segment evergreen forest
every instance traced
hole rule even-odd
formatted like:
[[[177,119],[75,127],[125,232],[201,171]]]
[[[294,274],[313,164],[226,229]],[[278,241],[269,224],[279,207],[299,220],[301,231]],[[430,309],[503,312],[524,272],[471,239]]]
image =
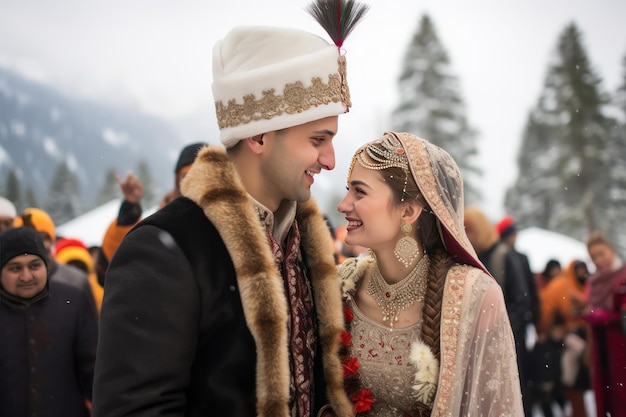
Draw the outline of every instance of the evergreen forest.
[[[533,226],[553,231],[584,241],[591,231],[600,230],[625,253],[626,243],[626,50],[622,54],[621,84],[617,91],[604,91],[601,74],[596,72],[584,45],[584,35],[574,22],[563,29],[555,43],[541,93],[527,118],[517,153],[517,178],[507,190],[504,205],[505,212],[516,219],[520,229]],[[402,71],[397,82],[400,100],[392,115],[393,129],[414,133],[445,149],[455,158],[464,177],[466,204],[481,204],[481,171],[476,161],[480,136],[467,116],[466,108],[472,104],[464,102],[460,86],[461,81],[454,75],[453,58],[448,55],[429,16],[424,14],[419,20],[415,33],[405,53]]]

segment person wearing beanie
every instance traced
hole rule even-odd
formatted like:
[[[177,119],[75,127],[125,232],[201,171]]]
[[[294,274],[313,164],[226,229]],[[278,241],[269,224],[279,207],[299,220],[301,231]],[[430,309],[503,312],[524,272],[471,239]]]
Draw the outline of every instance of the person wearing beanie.
[[[59,281],[73,286],[87,293],[95,312],[97,310],[95,299],[93,293],[98,291],[98,288],[93,289],[88,277],[86,273],[75,267],[57,262],[54,256],[54,252],[57,238],[55,225],[52,219],[48,213],[38,208],[28,207],[14,219],[13,227],[29,227],[35,229],[41,236],[45,247],[47,251],[48,276],[51,281]]]
[[[24,228],[6,230],[0,236],[0,269],[4,270],[7,264],[12,263],[7,268],[7,272],[18,272],[14,274],[2,274],[2,289],[11,295],[25,299],[31,299],[44,291],[47,281],[47,251],[39,234],[32,229]],[[24,273],[25,277],[21,277],[22,265],[27,265],[29,274]],[[19,284],[24,280],[24,285]]]
[[[336,166],[333,140],[337,134],[339,117],[351,107],[346,68],[345,38],[353,26],[368,8],[353,1],[319,0],[307,9],[322,22],[344,22],[333,44],[314,34],[293,28],[242,26],[233,28],[213,46],[213,95],[222,146],[203,147],[180,185],[182,195],[136,225],[122,240],[107,269],[94,383],[94,415],[214,415],[236,417],[344,417],[353,416],[353,405],[343,387],[343,371],[338,352],[344,323],[331,234],[322,214],[310,194],[317,175]]]
[[[17,227],[28,226],[33,228],[41,234],[44,244],[48,248],[52,246],[56,238],[56,229],[53,221],[49,214],[43,210],[39,209],[40,208],[29,207],[14,218],[13,227]]]
[[[515,221],[512,216],[506,216],[497,223],[496,228],[500,236],[500,240],[506,243],[510,246],[514,246],[514,242],[506,242],[511,240],[511,238],[515,238],[517,234],[517,229]]]
[[[0,233],[12,226],[13,221],[17,214],[16,209],[13,203],[9,200],[4,197],[0,196]]]
[[[509,246],[500,240],[498,228],[492,224],[482,210],[475,206],[469,206],[465,208],[464,223],[467,235],[479,258],[500,285],[504,294],[505,302],[515,341],[525,417],[531,417],[533,400],[531,352],[527,348],[526,340],[528,326],[534,326],[535,322],[539,318],[537,296],[534,281],[527,278],[527,273],[523,263],[517,253]]]
[[[500,241],[507,245],[511,250],[511,256],[516,257],[515,262],[516,268],[520,270],[524,278],[528,292],[527,296],[530,304],[530,310],[527,314],[527,319],[532,326],[537,326],[540,320],[541,310],[538,291],[535,278],[531,269],[529,259],[527,255],[518,251],[516,247],[516,241],[518,233],[516,221],[512,216],[504,216],[496,225],[496,229],[499,233]]]
[[[98,283],[97,276],[92,256],[85,244],[81,241],[77,239],[67,238],[59,238],[56,243],[54,253],[54,257],[57,262],[75,267],[83,271],[87,274],[90,286],[91,288],[98,313],[101,307],[103,295],[103,287]]]
[[[496,228],[500,237],[500,241],[506,244],[511,250],[513,255],[518,258],[516,262],[517,268],[520,268],[527,284],[528,292],[528,296],[530,303],[531,309],[528,314],[532,314],[529,319],[532,326],[537,326],[540,320],[541,312],[539,297],[539,293],[534,275],[531,269],[529,259],[527,255],[518,251],[516,247],[516,241],[518,233],[517,224],[515,219],[509,215],[504,217],[497,223]]]
[[[198,142],[185,146],[181,151],[175,166],[174,174],[175,176],[175,185],[173,189],[167,193],[165,195],[159,205],[159,208],[161,208],[174,199],[181,195],[180,184],[192,165],[198,153],[204,146],[208,146],[208,144],[203,142]]]
[[[97,320],[89,300],[85,293],[70,285],[48,279],[48,252],[39,233],[31,227],[19,227],[0,232],[0,409],[3,416],[49,416],[88,417],[92,391],[93,372],[97,341]]]

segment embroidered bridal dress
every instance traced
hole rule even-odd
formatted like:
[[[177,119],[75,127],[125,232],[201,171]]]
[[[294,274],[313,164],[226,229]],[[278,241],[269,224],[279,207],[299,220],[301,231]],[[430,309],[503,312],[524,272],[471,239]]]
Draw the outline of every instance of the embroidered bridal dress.
[[[359,386],[346,389],[355,404],[356,415],[372,417],[443,416],[447,417],[488,416],[519,417],[524,416],[513,337],[500,286],[484,269],[468,240],[463,227],[463,205],[462,180],[456,164],[446,152],[426,141],[409,134],[388,132],[383,138],[394,140],[401,144],[409,160],[410,171],[440,224],[439,232],[452,265],[445,275],[441,299],[440,350],[438,356],[422,339],[422,321],[407,327],[392,327],[371,320],[359,309],[354,296],[361,282],[369,282],[373,273],[377,273],[375,256],[347,260],[339,267],[342,283],[348,332],[343,340],[346,351],[344,362],[344,374],[358,373]]]

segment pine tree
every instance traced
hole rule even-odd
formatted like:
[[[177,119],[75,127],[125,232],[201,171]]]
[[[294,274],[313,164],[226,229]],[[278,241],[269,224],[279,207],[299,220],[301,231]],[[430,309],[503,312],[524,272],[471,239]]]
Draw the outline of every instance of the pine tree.
[[[78,178],[69,168],[66,162],[62,161],[57,167],[50,184],[46,210],[53,220],[56,225],[61,225],[70,220],[76,217],[82,213],[82,200],[80,194],[80,184]]]
[[[97,199],[96,206],[99,206],[108,202],[114,199],[120,198],[121,194],[116,178],[116,172],[115,168],[110,167],[107,171],[105,175],[104,182],[100,189],[98,193]]]
[[[25,194],[24,201],[26,207],[39,207],[39,204],[36,197],[32,187],[28,187],[26,190]]]
[[[604,112],[609,100],[607,95],[601,92],[601,78],[594,72],[581,41],[581,33],[573,22],[560,35],[553,65],[549,68],[541,95],[536,106],[529,117],[518,158],[519,176],[513,187],[508,190],[505,203],[507,211],[515,215],[522,226],[538,226],[584,240],[591,230],[599,229],[608,230],[613,221],[606,216],[610,212],[611,198],[607,191],[611,181],[609,148],[611,119],[605,116]]]
[[[547,229],[551,227],[550,222],[554,209],[554,189],[559,187],[560,181],[556,166],[553,162],[555,158],[554,154],[558,149],[558,145],[554,141],[555,136],[552,126],[542,123],[542,114],[536,110],[529,114],[527,124],[525,128],[522,147],[518,155],[519,175],[515,187],[507,191],[505,199],[508,212],[515,214],[517,222],[521,225],[531,225]]]
[[[618,108],[621,113],[622,118],[621,120],[622,124],[626,124],[626,52],[622,60],[622,78],[621,85],[619,86],[615,95],[614,103]]]
[[[22,200],[21,189],[20,182],[14,169],[11,169],[7,176],[5,187],[5,197],[13,203],[18,211],[21,212],[25,208],[24,203]]]
[[[157,202],[158,189],[154,181],[152,174],[146,161],[142,160],[138,162],[137,175],[140,180],[142,184],[143,190],[142,205],[147,208],[154,206]]]
[[[611,158],[610,167],[611,167],[612,185],[610,191],[612,203],[609,209],[609,217],[615,219],[615,225],[619,228],[619,232],[614,234],[615,238],[614,242],[622,255],[626,255],[626,53],[622,60],[622,74],[621,83],[614,96],[614,103],[617,109],[616,113],[620,115],[620,120],[615,122],[612,131],[609,154]]]
[[[428,140],[448,151],[458,164],[464,178],[466,202],[472,204],[480,201],[481,195],[474,183],[481,175],[481,171],[474,163],[474,159],[477,154],[475,130],[469,126],[465,113],[465,106],[459,90],[457,79],[451,72],[448,54],[439,39],[433,24],[428,15],[422,15],[418,29],[409,45],[404,58],[403,68],[398,82],[400,103],[392,115],[392,126],[395,131],[409,132]]]

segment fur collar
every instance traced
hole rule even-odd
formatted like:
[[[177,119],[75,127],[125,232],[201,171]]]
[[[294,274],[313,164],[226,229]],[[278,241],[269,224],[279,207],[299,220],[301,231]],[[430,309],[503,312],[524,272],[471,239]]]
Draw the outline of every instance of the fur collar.
[[[275,263],[264,229],[254,208],[253,200],[246,191],[241,180],[223,148],[205,147],[199,152],[195,162],[181,184],[182,194],[192,200],[202,208],[206,216],[219,232],[228,250],[235,268],[245,317],[257,346],[257,412],[259,416],[276,417],[289,417],[289,368],[287,330],[287,307],[282,278]],[[325,219],[313,200],[298,206],[296,215],[302,239],[301,247],[305,255],[313,289],[319,326],[320,346],[322,350],[328,397],[335,413],[339,416],[352,416],[352,405],[343,390],[343,372],[338,354],[343,321],[338,275],[333,256],[333,243]]]

